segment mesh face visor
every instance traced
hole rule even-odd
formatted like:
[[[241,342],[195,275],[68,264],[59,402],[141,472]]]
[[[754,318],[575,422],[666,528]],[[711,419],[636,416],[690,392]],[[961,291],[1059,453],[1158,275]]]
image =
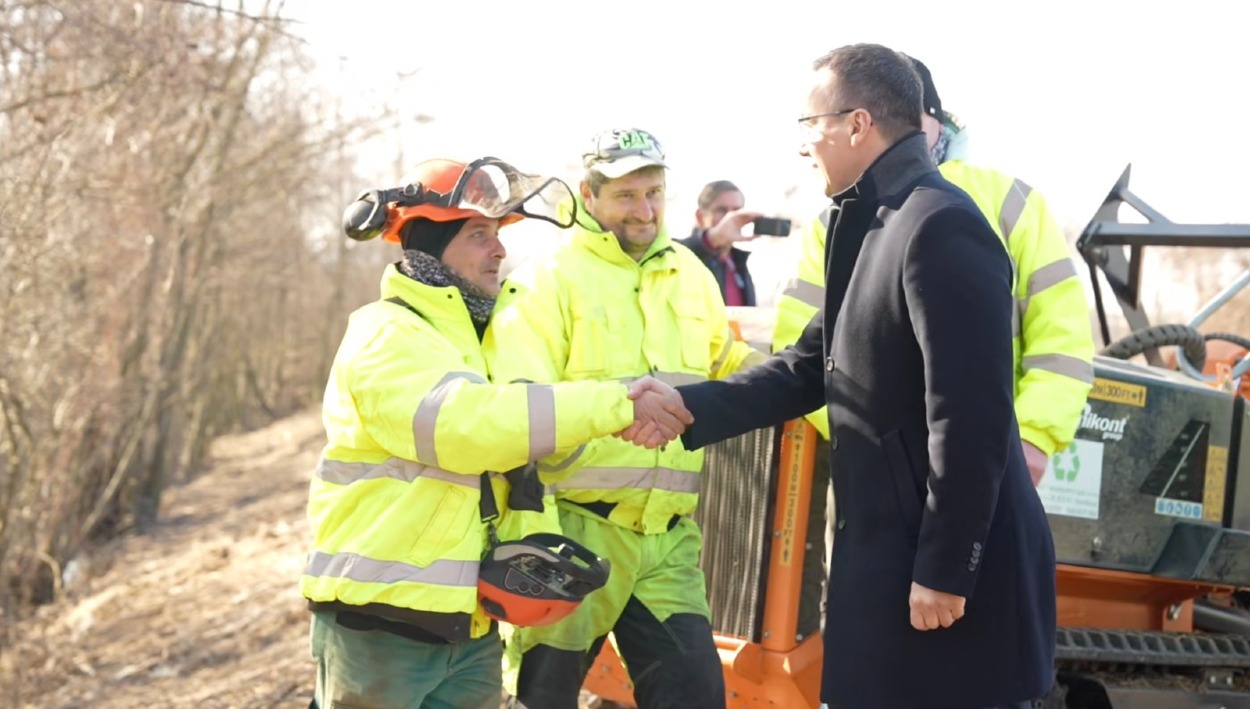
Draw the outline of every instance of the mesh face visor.
[[[470,164],[463,174],[451,196],[451,206],[476,211],[489,218],[500,218],[513,213],[544,220],[563,228],[571,226],[573,222],[573,193],[567,184],[556,178],[523,173],[507,163],[494,158],[483,158]]]

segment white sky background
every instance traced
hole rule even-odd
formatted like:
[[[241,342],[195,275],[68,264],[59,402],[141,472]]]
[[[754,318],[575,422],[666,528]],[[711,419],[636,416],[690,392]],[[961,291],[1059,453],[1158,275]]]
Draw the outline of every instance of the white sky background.
[[[806,220],[823,206],[822,181],[799,154],[795,120],[804,107],[812,60],[837,45],[874,41],[917,56],[930,67],[945,107],[970,126],[974,160],[1017,175],[1045,193],[1062,223],[1083,226],[1127,163],[1133,163],[1132,190],[1173,221],[1201,223],[1250,222],[1250,148],[1244,127],[1250,116],[1250,2],[1199,0],[1179,4],[1101,0],[1037,2],[835,2],[710,2],[641,0],[627,4],[566,1],[288,0],[285,11],[322,65],[319,81],[329,91],[343,90],[347,111],[367,114],[395,105],[406,120],[361,154],[361,172],[389,185],[405,167],[425,157],[496,155],[527,171],[561,175],[575,188],[579,156],[592,134],[606,127],[642,126],[662,140],[670,162],[668,220],[671,233],[683,237],[691,226],[696,192],[711,179],[733,179],[744,191],[749,207]],[[788,240],[757,241],[752,266],[768,292],[789,265]]]

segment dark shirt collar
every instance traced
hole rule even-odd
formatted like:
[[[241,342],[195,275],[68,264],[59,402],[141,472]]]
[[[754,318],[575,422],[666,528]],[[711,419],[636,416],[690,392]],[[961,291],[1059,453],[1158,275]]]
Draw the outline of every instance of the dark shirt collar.
[[[925,175],[937,170],[927,150],[927,142],[923,132],[916,131],[903,137],[880,155],[851,187],[833,196],[832,200],[839,208],[846,199],[877,201],[899,192]]]

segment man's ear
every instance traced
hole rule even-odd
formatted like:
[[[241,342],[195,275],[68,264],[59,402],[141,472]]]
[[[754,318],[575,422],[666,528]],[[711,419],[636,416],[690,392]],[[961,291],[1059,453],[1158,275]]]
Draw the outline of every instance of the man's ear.
[[[854,111],[848,119],[851,128],[849,141],[852,146],[857,146],[862,144],[867,140],[874,123],[870,114],[863,109]]]
[[[588,183],[584,180],[579,183],[579,191],[584,201],[588,203],[593,199],[593,194]]]

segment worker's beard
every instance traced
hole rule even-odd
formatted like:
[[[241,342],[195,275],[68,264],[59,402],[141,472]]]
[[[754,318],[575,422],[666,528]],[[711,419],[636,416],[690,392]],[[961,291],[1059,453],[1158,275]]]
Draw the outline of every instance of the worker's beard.
[[[480,331],[484,328],[495,305],[496,297],[482,290],[458,274],[439,259],[423,251],[413,250],[405,250],[400,265],[401,272],[416,281],[434,287],[455,287],[460,291],[471,318]]]

